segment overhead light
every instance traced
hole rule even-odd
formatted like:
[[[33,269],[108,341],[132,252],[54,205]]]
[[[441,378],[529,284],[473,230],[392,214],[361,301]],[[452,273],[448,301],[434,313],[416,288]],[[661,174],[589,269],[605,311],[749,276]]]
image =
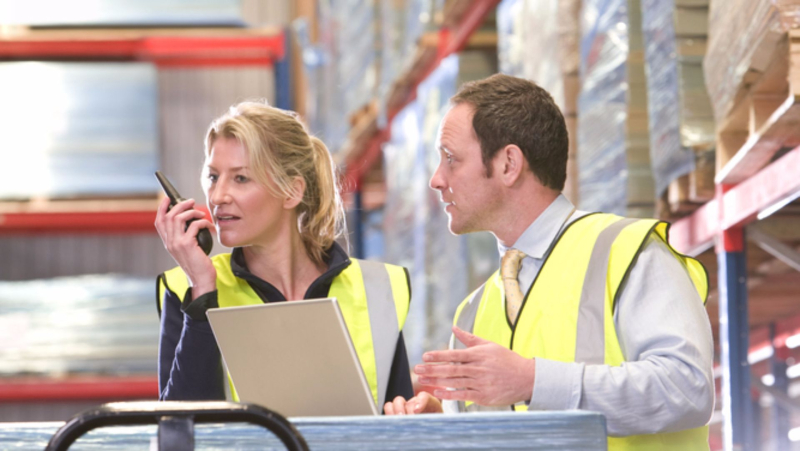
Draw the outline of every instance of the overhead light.
[[[748,363],[752,365],[759,362],[767,359],[771,357],[774,353],[773,347],[768,345],[763,347],[748,354]]]
[[[792,379],[797,377],[800,376],[800,364],[796,364],[787,368],[786,373],[788,378]]]
[[[787,338],[785,341],[786,346],[791,349],[797,348],[800,344],[800,334],[796,334]]]
[[[764,385],[769,386],[773,386],[775,382],[775,380],[774,375],[770,374],[767,374],[761,377],[761,381]]]
[[[800,428],[792,428],[788,433],[789,440],[795,442],[800,441]]]

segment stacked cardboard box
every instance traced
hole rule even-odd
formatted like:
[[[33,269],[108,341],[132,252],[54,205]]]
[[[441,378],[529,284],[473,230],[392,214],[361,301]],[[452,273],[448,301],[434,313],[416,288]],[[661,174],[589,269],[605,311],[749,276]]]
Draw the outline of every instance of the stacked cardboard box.
[[[703,64],[706,81],[716,120],[716,154],[717,182],[731,184],[740,182],[769,162],[780,149],[800,145],[800,132],[797,132],[800,121],[800,107],[796,101],[800,94],[799,73],[800,61],[800,0],[715,0],[710,3],[708,52]]]
[[[567,178],[564,193],[576,206],[579,201],[578,150],[578,120],[577,116],[578,104],[578,97],[580,90],[580,77],[579,73],[580,61],[580,20],[581,0],[560,0],[558,6],[558,16],[557,20],[558,32],[558,44],[561,66],[561,73],[563,84],[563,103],[560,105],[565,118],[569,135],[569,158],[567,168]]]
[[[800,26],[800,0],[715,0],[710,3],[708,52],[703,65],[708,89],[717,121],[721,122],[728,117],[734,107],[742,98],[747,90],[769,67],[778,43],[786,37],[787,30]]]

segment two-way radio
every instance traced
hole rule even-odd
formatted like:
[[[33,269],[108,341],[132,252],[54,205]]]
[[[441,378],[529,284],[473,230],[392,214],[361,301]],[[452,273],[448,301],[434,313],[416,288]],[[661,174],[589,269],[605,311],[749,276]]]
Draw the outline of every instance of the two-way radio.
[[[166,177],[160,171],[156,171],[155,175],[162,187],[164,191],[170,200],[170,209],[180,202],[184,200]],[[201,228],[196,237],[199,246],[205,253],[207,255],[211,252],[213,245],[213,239],[208,228]],[[188,229],[189,225],[197,219],[192,219],[186,222],[186,229]]]

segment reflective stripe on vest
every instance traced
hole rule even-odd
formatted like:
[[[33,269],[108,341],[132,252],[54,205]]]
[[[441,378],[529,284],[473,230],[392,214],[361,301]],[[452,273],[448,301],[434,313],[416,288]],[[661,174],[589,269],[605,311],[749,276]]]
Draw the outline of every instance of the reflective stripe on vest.
[[[625,361],[617,336],[613,316],[620,287],[626,279],[637,256],[652,232],[667,242],[668,224],[654,220],[623,219],[613,215],[591,214],[577,220],[565,229],[538,274],[522,305],[515,331],[509,328],[505,313],[503,284],[497,272],[478,290],[461,304],[457,310],[455,324],[461,328],[511,349],[526,358],[539,357],[557,361],[618,366]],[[708,427],[672,433],[609,438],[609,449],[708,449]],[[703,301],[707,298],[707,276],[700,262],[680,254],[669,248],[686,269]],[[459,410],[497,410],[466,402]],[[526,410],[526,405],[516,405],[516,410]],[[451,341],[451,349],[461,343]]]
[[[351,264],[333,279],[328,295],[337,298],[341,311],[378,409],[382,409],[398,339],[406,319],[410,301],[408,282],[404,268],[383,263],[351,259]],[[217,270],[218,303],[220,308],[264,303],[246,281],[233,275],[230,265],[230,254],[222,254],[211,258]],[[177,267],[164,273],[159,279],[159,303],[163,303],[164,294],[167,289],[181,299],[189,287],[187,279],[181,268]],[[235,389],[231,387],[233,400],[239,401]]]

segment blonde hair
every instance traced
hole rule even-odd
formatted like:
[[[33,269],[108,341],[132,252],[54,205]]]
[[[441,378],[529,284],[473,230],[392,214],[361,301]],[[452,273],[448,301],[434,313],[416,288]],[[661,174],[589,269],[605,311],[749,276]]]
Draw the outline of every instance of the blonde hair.
[[[345,232],[344,210],[339,190],[336,167],[326,146],[321,140],[309,134],[294,112],[279,109],[262,102],[246,101],[231,107],[228,112],[212,122],[205,138],[205,149],[208,156],[215,141],[221,137],[237,139],[243,145],[256,180],[266,186],[278,197],[291,197],[295,195],[292,188],[292,180],[299,175],[305,181],[305,190],[301,201],[296,208],[298,215],[298,228],[307,254],[317,264],[323,264],[325,254],[336,238]],[[277,192],[272,188],[271,179],[277,187]]]

